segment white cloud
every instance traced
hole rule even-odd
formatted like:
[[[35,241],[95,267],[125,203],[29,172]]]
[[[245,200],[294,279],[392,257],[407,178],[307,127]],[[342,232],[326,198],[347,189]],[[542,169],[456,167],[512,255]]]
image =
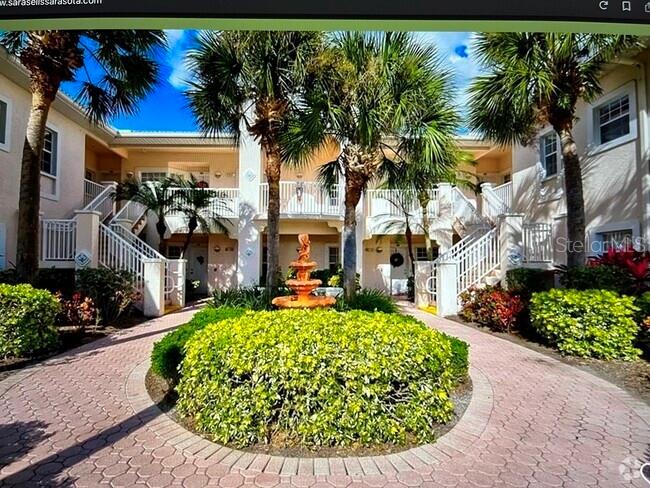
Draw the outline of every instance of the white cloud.
[[[188,79],[190,78],[190,73],[186,58],[186,52],[194,37],[194,32],[189,30],[165,30],[167,36],[168,44],[168,48],[166,62],[169,66],[171,70],[167,80],[175,88],[181,90],[186,88]]]

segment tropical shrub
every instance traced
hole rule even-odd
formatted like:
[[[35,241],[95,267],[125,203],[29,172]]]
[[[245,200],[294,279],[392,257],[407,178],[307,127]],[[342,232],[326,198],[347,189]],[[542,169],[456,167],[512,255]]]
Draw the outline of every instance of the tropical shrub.
[[[371,312],[397,313],[398,308],[391,296],[380,290],[374,289],[360,289],[352,298],[347,300],[342,295],[337,301],[336,307],[338,311],[355,310],[361,310]]]
[[[343,274],[344,276],[343,267],[339,266],[336,272],[331,275],[327,282],[328,286],[333,287],[343,287],[343,281],[344,283]],[[355,286],[356,290],[361,290],[360,278],[360,274],[356,272],[355,281]]]
[[[88,326],[95,324],[97,320],[97,310],[92,299],[88,297],[83,297],[79,292],[74,292],[70,299],[66,299],[61,293],[54,294],[60,305],[60,310],[55,319],[56,325],[63,326],[75,326],[82,329]]]
[[[180,326],[173,331],[167,334],[159,341],[154,344],[151,359],[151,367],[153,372],[175,384],[179,378],[179,365],[183,362],[185,344],[195,332],[201,330],[210,324],[214,324],[227,319],[239,317],[245,313],[245,309],[221,307],[219,308],[207,307],[195,314],[190,321]]]
[[[282,310],[278,311],[248,313],[238,318],[211,325],[194,334],[187,344],[181,379],[177,389],[179,414],[193,417],[196,427],[217,441],[242,446],[271,441],[277,436],[288,443],[307,446],[368,445],[385,442],[402,444],[410,440],[425,442],[433,440],[432,424],[450,421],[453,411],[450,395],[455,377],[462,368],[462,359],[454,366],[452,343],[448,337],[407,316],[357,311],[343,313],[332,310]]]
[[[511,293],[518,295],[526,302],[529,300],[533,293],[547,291],[554,287],[554,271],[532,268],[515,268],[507,271],[506,276],[507,290]]]
[[[626,274],[631,282],[631,288],[620,291],[631,293],[641,293],[648,289],[648,281],[650,277],[650,252],[646,251],[637,251],[630,245],[623,248],[610,247],[605,254],[594,258],[590,258],[589,265],[593,267],[609,267],[619,269],[622,273]]]
[[[100,323],[104,325],[110,324],[129,311],[138,298],[133,286],[133,276],[126,270],[114,270],[106,268],[87,268],[78,271],[76,284],[79,293],[92,299],[96,307]]]
[[[583,290],[596,289],[613,291],[617,293],[625,293],[632,287],[633,283],[632,279],[629,274],[623,269],[619,267],[607,265],[588,265],[586,266],[580,266],[564,270],[560,277],[561,284],[566,288],[570,289]]]
[[[218,289],[214,291],[212,296],[211,305],[216,308],[220,307],[243,308],[251,310],[270,310],[272,306],[271,302],[273,298],[271,294],[267,292],[265,288],[259,287],[244,287],[222,290]]]
[[[638,330],[638,326],[635,320],[638,310],[632,297],[621,296],[614,292],[605,290],[585,290],[555,289],[547,292],[534,294],[531,300],[530,309],[532,324],[536,331],[551,344],[564,354],[603,359],[635,359],[641,352],[633,346]]]
[[[27,284],[12,285],[0,284],[0,357],[23,357],[50,350],[56,346],[58,341],[58,334],[54,325],[55,317],[59,310],[59,303],[51,293],[45,290],[36,289]]]
[[[466,321],[489,327],[495,330],[506,331],[510,332],[511,328],[517,323],[520,314],[524,309],[524,304],[520,297],[503,289],[499,286],[493,286],[487,285],[481,288],[475,287],[471,288],[460,295],[461,305],[459,316]]]
[[[469,345],[463,341],[454,337],[448,336],[447,337],[450,341],[452,349],[451,364],[450,366],[451,370],[452,378],[455,384],[461,383],[467,379],[469,366]]]

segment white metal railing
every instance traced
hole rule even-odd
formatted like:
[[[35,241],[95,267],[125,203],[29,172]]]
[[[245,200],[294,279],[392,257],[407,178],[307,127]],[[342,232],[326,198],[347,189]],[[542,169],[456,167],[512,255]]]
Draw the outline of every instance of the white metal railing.
[[[86,206],[91,202],[105,189],[104,185],[97,183],[87,179],[84,179],[84,206]]]
[[[115,198],[114,198],[116,187],[116,183],[110,183],[105,186],[103,191],[98,194],[93,200],[84,207],[83,211],[96,211],[100,213],[100,220],[103,222],[110,216],[114,214],[115,204]]]
[[[500,185],[492,188],[492,190],[498,199],[503,202],[509,211],[512,209],[513,203],[513,187],[512,182],[507,182]]]
[[[500,266],[500,249],[498,231],[496,228],[490,230],[459,252],[455,259],[457,266],[457,294],[459,295],[468,289],[472,286],[477,285],[490,273]]]
[[[552,225],[545,223],[525,223],[523,226],[523,253],[524,262],[533,263],[548,263],[552,262]]]
[[[147,208],[139,202],[131,201],[126,201],[125,203],[119,211],[117,211],[111,220],[111,222],[126,221],[131,222],[129,223],[134,224],[140,220],[144,216],[147,211]]]
[[[286,215],[342,215],[341,185],[334,185],[329,191],[317,182],[287,181],[280,183],[280,213]],[[260,202],[261,212],[265,214],[268,210],[269,200],[268,184],[264,183],[260,185]]]
[[[113,232],[126,241],[144,255],[145,257],[153,259],[166,259],[160,253],[133,233],[118,223],[111,223],[110,228]]]
[[[189,192],[207,192],[211,197],[209,205],[204,209],[204,213],[208,216],[215,218],[237,218],[239,215],[239,188],[194,188],[190,189],[184,188],[170,188],[169,191],[172,192],[172,205],[177,210],[183,206],[184,199]]]
[[[144,286],[144,260],[146,256],[127,241],[105,225],[100,222],[99,235],[99,253],[98,260],[101,265],[108,268],[119,270],[127,270],[133,277],[135,290],[142,291]]]
[[[478,212],[475,205],[470,201],[458,187],[453,187],[452,192],[452,205],[454,217],[460,222],[463,227],[467,228],[478,225],[489,226],[485,220],[481,216]]]
[[[367,197],[368,217],[377,217],[381,216],[398,217],[402,217],[406,214],[415,218],[422,218],[422,210],[417,195],[413,192],[395,189],[374,189],[367,191]],[[439,216],[439,202],[437,189],[432,189],[428,191],[429,200],[428,209],[430,216]]]
[[[41,260],[46,261],[74,261],[75,255],[77,222],[73,220],[50,219],[41,221]]]

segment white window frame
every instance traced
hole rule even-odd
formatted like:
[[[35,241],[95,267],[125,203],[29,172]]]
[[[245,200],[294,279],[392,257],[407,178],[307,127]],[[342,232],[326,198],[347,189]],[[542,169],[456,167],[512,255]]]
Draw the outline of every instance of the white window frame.
[[[11,148],[12,122],[12,101],[7,97],[1,94],[0,95],[0,101],[6,104],[7,108],[6,112],[5,131],[5,142],[0,144],[0,150],[6,152],[10,152]]]
[[[589,230],[589,247],[587,250],[587,256],[596,256],[600,254],[603,247],[603,243],[602,234],[620,231],[626,231],[631,230],[633,242],[637,242],[641,235],[640,232],[640,224],[638,220],[632,220],[617,221],[595,227]]]
[[[327,264],[327,268],[329,271],[331,265],[330,258],[330,249],[334,248],[338,249],[338,258],[337,268],[341,266],[342,266],[342,261],[341,246],[337,244],[337,245],[331,244],[333,245],[327,245],[326,247],[327,253],[326,260]]]
[[[49,200],[58,201],[59,199],[59,192],[60,178],[62,169],[61,152],[62,142],[63,138],[60,130],[55,124],[47,124],[46,129],[47,129],[57,134],[56,141],[56,174],[54,175],[41,170],[40,173],[41,177],[45,177],[54,181],[54,193],[45,193],[41,190],[41,197]]]
[[[624,85],[608,93],[590,105],[588,107],[588,139],[590,148],[589,155],[594,154],[609,150],[635,140],[638,136],[638,132],[636,92],[636,85],[635,81],[630,81]],[[628,134],[608,142],[601,144],[600,139],[600,125],[599,110],[605,105],[627,94],[629,101],[629,121],[630,129]]]
[[[170,172],[169,168],[164,168],[160,167],[162,168],[139,168],[137,172],[138,173],[138,177],[140,181],[143,181],[142,178],[143,173],[165,173],[167,177],[170,176]]]
[[[428,259],[426,246],[424,247],[420,246],[416,246],[415,251],[415,260],[419,262],[420,261],[427,261]],[[423,250],[424,250],[424,255],[420,257],[419,253]]]
[[[563,158],[561,148],[560,138],[554,129],[547,129],[541,132],[540,133],[538,139],[540,164],[544,172],[543,182],[557,177],[563,172]],[[556,151],[557,157],[556,168],[556,172],[550,175],[547,172],[546,164],[544,139],[550,135],[554,135],[556,139]]]

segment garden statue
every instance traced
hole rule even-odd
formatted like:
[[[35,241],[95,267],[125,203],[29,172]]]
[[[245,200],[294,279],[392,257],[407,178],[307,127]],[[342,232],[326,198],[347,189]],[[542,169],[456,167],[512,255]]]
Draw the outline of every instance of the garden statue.
[[[334,305],[336,301],[334,297],[324,296],[315,296],[311,293],[321,285],[321,281],[317,279],[310,279],[311,271],[316,267],[317,263],[311,260],[310,253],[310,242],[308,234],[299,234],[298,239],[300,246],[298,253],[298,259],[289,265],[296,273],[296,279],[290,279],[286,281],[287,286],[296,293],[295,295],[279,297],[275,298],[272,303],[280,308],[307,308],[328,307]]]

